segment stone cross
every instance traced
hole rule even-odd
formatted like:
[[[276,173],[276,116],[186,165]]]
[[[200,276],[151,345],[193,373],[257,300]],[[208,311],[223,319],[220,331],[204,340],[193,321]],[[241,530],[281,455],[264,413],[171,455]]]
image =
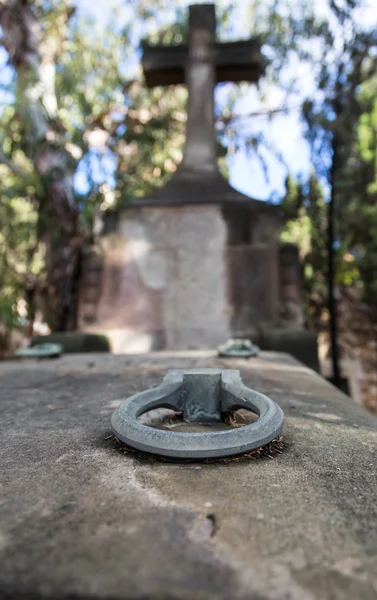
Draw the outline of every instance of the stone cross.
[[[189,7],[189,24],[188,45],[166,46],[159,46],[144,45],[142,63],[148,87],[186,83],[188,87],[188,98],[186,143],[182,165],[186,169],[201,172],[216,171],[216,147],[214,125],[214,88],[216,83],[226,81],[247,81],[254,82],[258,80],[261,72],[262,62],[259,43],[255,40],[225,43],[216,43],[216,25],[215,6],[211,4],[197,4]]]

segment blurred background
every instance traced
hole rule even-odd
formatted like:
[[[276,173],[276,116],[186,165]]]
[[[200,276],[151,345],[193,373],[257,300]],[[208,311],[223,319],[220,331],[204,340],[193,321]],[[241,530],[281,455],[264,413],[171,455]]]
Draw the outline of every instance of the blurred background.
[[[142,41],[175,45],[186,39],[188,1],[144,0],[48,1],[0,0],[0,358],[6,358],[34,334],[77,329],[77,291],[82,273],[82,255],[101,235],[105,213],[151,193],[174,173],[181,160],[185,137],[187,89],[182,85],[147,89],[140,66]],[[255,198],[280,206],[283,220],[281,240],[298,245],[302,276],[305,325],[318,333],[322,373],[347,380],[354,399],[377,413],[377,11],[373,0],[322,0],[311,3],[298,0],[220,0],[216,3],[218,40],[260,39],[265,66],[259,85],[219,83],[215,91],[217,151],[220,170],[235,188]]]

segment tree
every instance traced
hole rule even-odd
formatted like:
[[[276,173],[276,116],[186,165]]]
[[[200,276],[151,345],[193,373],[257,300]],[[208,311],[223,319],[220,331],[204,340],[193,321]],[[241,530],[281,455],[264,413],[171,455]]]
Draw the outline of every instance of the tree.
[[[374,76],[362,86],[359,95],[362,112],[358,122],[357,137],[354,152],[353,186],[352,191],[353,201],[349,207],[352,229],[351,243],[354,250],[353,255],[363,283],[364,299],[369,307],[372,320],[377,321],[377,312],[375,299],[377,294],[377,213],[376,209],[377,197],[377,80]]]
[[[326,232],[327,228],[326,207],[323,189],[315,175],[311,174],[307,182],[296,181],[293,177],[289,176],[286,181],[286,193],[282,200],[281,206],[285,224],[282,234],[282,241],[294,243],[298,246],[303,273],[304,311],[306,325],[318,331],[326,299],[327,286],[326,275],[327,254],[326,249]]]
[[[174,170],[184,139],[184,105],[186,92],[182,87],[179,91],[146,90],[139,77],[128,81],[121,71],[135,52],[129,27],[121,34],[115,29],[106,32],[76,16],[73,6],[67,2],[29,2],[12,0],[0,3],[0,20],[3,31],[2,45],[7,49],[12,76],[3,91],[6,105],[0,117],[2,128],[0,162],[2,204],[0,211],[0,284],[0,320],[7,331],[28,321],[30,333],[37,308],[43,309],[43,316],[54,330],[72,329],[75,325],[77,284],[80,273],[80,257],[83,246],[93,242],[98,214],[116,202],[122,205],[129,197],[142,195]],[[81,177],[81,184],[74,186],[74,177]]]
[[[327,244],[328,258],[328,306],[330,315],[331,345],[334,383],[340,385],[340,372],[337,345],[337,330],[336,307],[334,294],[336,250],[335,244],[339,245],[343,233],[335,228],[337,215],[342,211],[343,219],[352,202],[350,192],[354,187],[351,181],[355,171],[353,163],[359,121],[362,111],[360,99],[360,87],[374,75],[377,62],[375,51],[377,47],[377,34],[375,29],[367,30],[358,23],[359,2],[352,0],[341,2],[330,0],[330,14],[327,20],[315,23],[311,35],[316,35],[320,48],[320,54],[317,64],[321,65],[317,72],[317,93],[315,97],[307,100],[303,107],[303,116],[307,126],[306,134],[312,150],[312,160],[318,177],[322,180],[328,191],[328,240]]]
[[[24,154],[32,164],[33,178],[38,188],[36,195],[38,199],[38,240],[44,243],[46,248],[45,259],[47,268],[46,287],[48,292],[49,320],[54,329],[61,330],[74,327],[74,308],[75,304],[74,289],[81,242],[77,227],[78,213],[73,190],[73,177],[77,162],[66,146],[62,124],[58,117],[58,107],[55,88],[55,57],[60,48],[72,9],[65,1],[56,4],[52,20],[48,22],[49,32],[44,35],[35,11],[29,3],[22,0],[10,0],[0,5],[0,21],[3,32],[2,42],[9,55],[9,62],[17,72],[16,94],[18,110],[14,117],[20,120],[22,129],[19,144]],[[10,158],[6,157],[6,164],[15,172]],[[29,177],[26,171],[23,176]]]

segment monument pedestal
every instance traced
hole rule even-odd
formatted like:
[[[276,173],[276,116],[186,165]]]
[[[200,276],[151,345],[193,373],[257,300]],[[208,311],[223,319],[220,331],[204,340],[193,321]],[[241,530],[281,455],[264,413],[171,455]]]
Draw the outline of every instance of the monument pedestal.
[[[377,591],[377,419],[314,373],[286,355],[267,353],[250,360],[218,360],[213,353],[201,351],[181,353],[156,353],[143,356],[67,355],[53,362],[1,362],[0,412],[2,483],[0,519],[0,597],[10,599],[104,599],[247,600],[287,598],[294,600],[375,600]],[[245,384],[270,396],[285,412],[284,451],[273,459],[239,460],[214,463],[169,463],[138,452],[121,452],[111,436],[110,417],[120,399],[159,384],[168,368],[201,368],[207,367],[240,369]]]
[[[97,252],[93,257],[93,269],[89,260],[84,265],[80,299],[79,326],[82,331],[105,333],[109,338],[114,352],[144,352],[165,348],[174,349],[207,348],[216,347],[232,336],[243,336],[259,331],[261,327],[276,326],[280,323],[280,311],[285,301],[284,275],[286,268],[282,262],[279,241],[279,221],[276,207],[250,198],[234,190],[218,172],[208,178],[180,168],[168,184],[143,201],[132,203],[117,213],[115,219],[108,218],[106,231],[102,239],[102,265]],[[293,325],[301,324],[301,320],[294,315]],[[300,285],[296,278],[298,293]]]

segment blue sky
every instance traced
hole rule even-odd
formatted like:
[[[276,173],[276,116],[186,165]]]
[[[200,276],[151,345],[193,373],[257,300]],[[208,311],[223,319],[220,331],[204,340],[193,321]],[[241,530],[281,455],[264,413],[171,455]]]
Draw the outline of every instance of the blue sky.
[[[235,154],[230,155],[228,163],[230,174],[230,181],[235,188],[256,198],[269,199],[272,195],[281,196],[284,189],[284,181],[288,171],[297,174],[301,173],[307,174],[310,168],[309,149],[304,139],[299,113],[297,109],[300,99],[299,95],[290,99],[289,106],[293,107],[289,114],[277,115],[270,119],[263,116],[257,116],[253,119],[245,119],[240,122],[240,126],[251,132],[262,132],[271,145],[284,156],[285,166],[270,152],[264,153],[264,159],[268,169],[268,180],[266,180],[264,172],[258,160],[247,155],[245,151],[241,150]],[[236,109],[237,114],[248,114],[281,106],[283,100],[281,92],[277,89],[264,90],[268,102],[262,105],[254,86],[249,86],[243,97],[237,104]],[[110,18],[114,7],[122,8],[123,18],[129,18],[129,10],[125,9],[123,0],[78,0],[79,11],[83,14],[90,15],[103,23]],[[247,32],[243,28],[243,18],[238,18],[234,33],[234,39],[247,37]],[[221,107],[221,95],[227,92],[222,89],[216,89],[215,99]],[[183,5],[196,2],[185,0],[181,0],[178,4]],[[122,12],[118,18],[122,19]]]

